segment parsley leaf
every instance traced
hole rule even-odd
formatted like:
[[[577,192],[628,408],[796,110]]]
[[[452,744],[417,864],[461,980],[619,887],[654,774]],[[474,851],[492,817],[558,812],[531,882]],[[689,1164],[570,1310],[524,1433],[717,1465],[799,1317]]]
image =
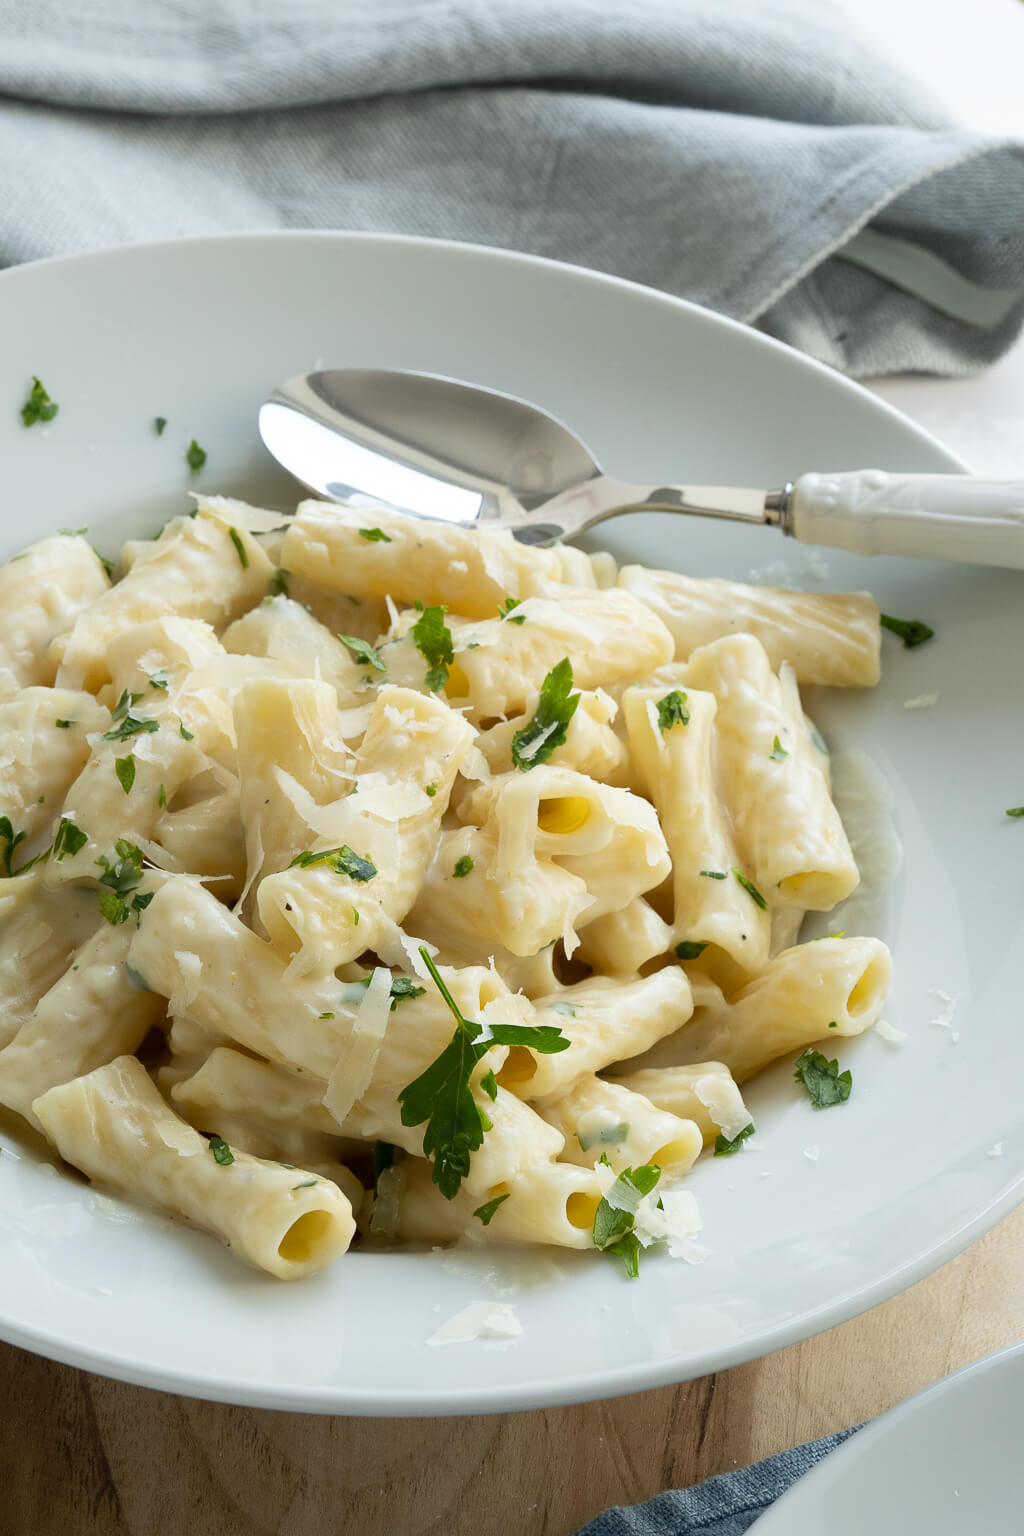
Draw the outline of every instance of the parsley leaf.
[[[1008,816],[1012,818],[1020,818],[1024,817],[1024,805],[1021,806],[1007,809],[1005,813]]]
[[[471,872],[474,867],[474,859],[469,855],[462,855],[456,862],[453,868],[453,878],[464,878]]]
[[[498,618],[520,626],[526,622],[526,614],[514,615],[513,610],[520,606],[521,600],[509,597],[500,604],[498,610]]]
[[[59,406],[51,398],[38,377],[33,376],[33,383],[29,396],[21,408],[21,413],[24,426],[29,427],[40,421],[50,422],[58,414]]]
[[[772,750],[769,755],[770,759],[776,761],[781,762],[788,758],[789,754],[787,750],[782,747],[778,735],[775,735]]]
[[[436,782],[431,782],[425,786],[425,792],[428,797],[431,798],[435,797],[437,793],[437,786]]]
[[[166,675],[162,673],[156,673],[148,676],[148,682],[151,689],[167,692],[169,685],[169,681]]]
[[[235,1158],[228,1144],[218,1136],[212,1135],[209,1139],[209,1150],[216,1163],[221,1166],[228,1166],[234,1163]]]
[[[111,730],[102,734],[101,739],[116,741],[126,740],[138,734],[151,733],[159,731],[159,721],[152,719],[145,719],[133,716],[129,713]]]
[[[62,817],[55,838],[53,848],[53,855],[56,861],[60,862],[66,854],[73,856],[88,842],[88,836],[67,817]]]
[[[190,442],[185,455],[190,471],[194,475],[198,475],[205,465],[208,456],[206,450],[199,445],[194,437]]]
[[[675,946],[675,954],[681,960],[690,960],[698,958],[706,947],[706,943],[694,941],[682,941]]]
[[[284,568],[276,568],[270,582],[269,591],[271,595],[288,595],[287,581],[291,573]]]
[[[357,658],[383,674],[386,670],[386,666],[381,660],[379,650],[371,644],[361,638],[339,633],[337,638],[351,650]]]
[[[401,976],[392,978],[390,990],[391,1004],[391,1011],[395,1010],[399,1002],[408,999],[412,999],[424,995],[426,989],[418,984],[411,978]]]
[[[755,1126],[751,1121],[730,1140],[720,1133],[716,1136],[713,1156],[725,1156],[732,1155],[738,1151],[746,1139],[755,1134]]]
[[[852,1086],[852,1076],[849,1070],[840,1073],[837,1059],[829,1061],[822,1053],[808,1048],[796,1059],[794,1079],[806,1088],[815,1109],[842,1103],[849,1098]]]
[[[140,914],[150,903],[153,893],[137,893],[129,902],[126,898],[132,895],[141,880],[143,856],[141,849],[126,839],[119,839],[115,845],[117,859],[113,861],[102,855],[95,863],[104,871],[99,880],[104,889],[97,892],[98,905],[106,921],[115,926],[127,921],[132,911]]]
[[[307,868],[323,864],[335,872],[360,883],[368,882],[378,874],[377,867],[369,860],[358,855],[347,845],[342,845],[338,848],[323,850],[319,852],[303,851],[295,856],[288,867],[297,867]]]
[[[508,1191],[492,1199],[474,1210],[473,1216],[481,1221],[483,1226],[488,1226],[496,1211],[509,1196]]]
[[[533,719],[513,735],[511,752],[514,766],[524,772],[546,761],[557,747],[565,742],[568,727],[578,705],[580,695],[571,693],[573,682],[572,664],[566,656],[547,674],[542,685]]]
[[[445,607],[441,606],[426,607],[410,631],[413,641],[429,666],[424,681],[428,690],[435,693],[440,691],[448,681],[450,667],[454,658],[451,632],[444,622]]]
[[[182,739],[189,741],[194,740],[194,735],[191,731],[187,730],[183,722],[179,720],[179,733]]]
[[[155,431],[158,436],[162,436],[167,424],[167,418],[160,416],[156,416],[153,421]]]
[[[496,1101],[498,1090],[497,1079],[492,1069],[482,1076],[480,1083],[483,1090],[492,1101]]]
[[[136,762],[134,756],[130,754],[124,757],[115,760],[115,772],[125,794],[129,794],[134,784],[136,773]]]
[[[130,692],[126,689],[121,694],[112,712],[112,721],[117,722],[124,718],[132,707],[143,697],[143,692]]]
[[[374,1144],[372,1156],[373,1160],[374,1180],[374,1191],[376,1191],[378,1182],[381,1174],[385,1169],[395,1165],[396,1149],[394,1145],[382,1140],[377,1140]]]
[[[687,693],[674,689],[656,704],[659,729],[662,735],[677,724],[688,725],[690,718]]]
[[[710,878],[716,880],[723,880],[727,878],[725,872],[721,872],[709,870],[702,870],[699,872],[700,876]]]
[[[444,1198],[453,1199],[469,1169],[471,1153],[480,1147],[491,1124],[474,1098],[470,1086],[472,1071],[493,1043],[523,1044],[546,1054],[567,1049],[570,1044],[555,1027],[492,1026],[489,1037],[481,1041],[482,1025],[464,1017],[441,977],[427,949],[421,945],[419,952],[439,992],[456,1020],[456,1030],[449,1044],[426,1070],[398,1093],[403,1126],[416,1126],[426,1122],[422,1151],[433,1161],[433,1179]]]
[[[903,620],[881,613],[880,618],[881,627],[893,633],[902,639],[905,648],[915,648],[934,636],[934,630],[921,620]]]
[[[655,1188],[661,1176],[661,1169],[655,1164],[644,1164],[634,1169],[626,1168],[619,1175],[599,1204],[595,1216],[593,1230],[593,1243],[602,1250],[612,1252],[622,1259],[629,1278],[637,1278],[639,1263],[639,1242],[632,1230],[640,1200]]]
[[[358,529],[360,537],[370,542],[381,542],[392,543],[391,537],[379,528]]]
[[[56,728],[67,729],[77,722],[73,720],[69,719],[57,719],[54,721]]]
[[[762,910],[767,910],[768,906],[767,900],[754,884],[734,865],[732,872],[735,878],[740,885],[751,897],[757,907]]]
[[[230,527],[228,530],[229,536],[234,546],[241,565],[245,569],[249,568],[250,563],[249,556],[242,539],[236,528]]]
[[[11,861],[15,848],[27,837],[25,829],[15,833],[10,818],[5,815],[0,818],[0,837],[6,844],[2,854],[2,861],[5,873],[9,878],[12,874]]]

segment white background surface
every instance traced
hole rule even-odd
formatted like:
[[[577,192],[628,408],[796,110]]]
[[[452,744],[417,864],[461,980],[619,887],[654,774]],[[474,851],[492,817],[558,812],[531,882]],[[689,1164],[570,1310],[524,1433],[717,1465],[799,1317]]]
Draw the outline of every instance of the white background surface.
[[[841,0],[854,22],[905,69],[930,87],[936,96],[967,126],[998,135],[1024,139],[1024,0]],[[1015,478],[1024,474],[1024,338],[1001,362],[971,379],[941,380],[916,377],[891,378],[869,386],[938,436],[977,472]]]

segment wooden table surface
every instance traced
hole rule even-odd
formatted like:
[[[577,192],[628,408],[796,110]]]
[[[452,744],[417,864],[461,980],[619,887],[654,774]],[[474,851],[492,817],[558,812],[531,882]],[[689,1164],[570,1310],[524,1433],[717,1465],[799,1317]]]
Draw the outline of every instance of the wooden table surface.
[[[687,1485],[880,1413],[951,1371],[1024,1337],[1024,1207],[934,1276],[860,1318],[766,1359],[675,1388],[577,1407],[479,1418],[424,1420],[357,1420],[226,1407],[128,1386],[0,1346],[0,1531],[11,1536],[357,1536],[568,1536],[607,1505],[640,1501],[668,1488]]]

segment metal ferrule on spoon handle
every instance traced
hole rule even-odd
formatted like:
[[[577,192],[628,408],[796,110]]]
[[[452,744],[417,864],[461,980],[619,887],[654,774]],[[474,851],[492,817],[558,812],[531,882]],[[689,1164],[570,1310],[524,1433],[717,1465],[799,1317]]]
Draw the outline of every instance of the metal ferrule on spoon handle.
[[[801,542],[867,555],[899,555],[1024,569],[1024,481],[990,481],[967,475],[889,473],[877,469],[836,473],[809,473],[800,477],[788,491],[781,527]]]

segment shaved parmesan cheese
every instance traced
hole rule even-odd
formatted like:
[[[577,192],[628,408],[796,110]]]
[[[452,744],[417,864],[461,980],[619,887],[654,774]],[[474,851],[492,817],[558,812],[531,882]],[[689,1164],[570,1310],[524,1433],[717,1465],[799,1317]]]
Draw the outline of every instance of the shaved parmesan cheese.
[[[986,1155],[992,1158],[1002,1157],[1003,1153],[1003,1142],[995,1142],[988,1150]]]
[[[937,704],[939,696],[937,692],[934,693],[924,694],[905,700],[903,707],[908,710],[913,710],[930,708]]]
[[[958,996],[953,996],[939,989],[932,989],[929,994],[934,997],[943,1005],[940,1011],[929,1021],[933,1026],[941,1028],[951,1028],[955,1011],[959,1000]]]
[[[522,1325],[517,1316],[514,1304],[483,1300],[472,1302],[440,1326],[427,1340],[428,1345],[437,1345],[480,1340],[510,1340],[523,1334]]]
[[[202,959],[197,953],[189,951],[174,951],[174,959],[179,973],[180,981],[171,994],[168,1003],[168,1012],[173,1015],[186,1013],[190,1005],[198,995],[202,971]]]
[[[880,1039],[890,1046],[897,1046],[906,1039],[906,1032],[893,1026],[883,1018],[875,1024],[875,1032]]]
[[[803,1156],[809,1161],[813,1163],[819,1162],[820,1154],[819,1146],[813,1145],[803,1148]]]
[[[710,1251],[693,1241],[702,1232],[702,1221],[696,1199],[689,1190],[664,1190],[659,1194],[656,1190],[639,1202],[633,1229],[644,1248],[655,1242],[666,1241],[670,1256],[693,1264],[702,1263]]]
[[[369,1087],[391,1012],[391,973],[383,968],[376,968],[357,1011],[350,1031],[326,1087],[323,1102],[338,1124],[342,1123]]]
[[[722,1073],[701,1076],[693,1084],[694,1094],[707,1109],[713,1123],[728,1141],[732,1141],[750,1123],[752,1118],[744,1103],[738,1087],[732,1078]]]
[[[207,514],[228,525],[251,532],[270,532],[286,526],[290,520],[290,514],[254,507],[244,502],[229,497],[193,495],[192,498],[200,512]]]

